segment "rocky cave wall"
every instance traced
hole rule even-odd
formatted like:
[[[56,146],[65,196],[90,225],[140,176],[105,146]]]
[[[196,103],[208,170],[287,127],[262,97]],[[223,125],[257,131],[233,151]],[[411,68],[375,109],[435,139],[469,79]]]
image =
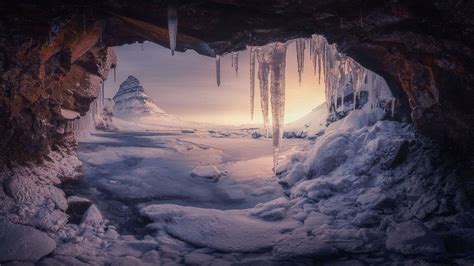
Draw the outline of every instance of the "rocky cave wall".
[[[399,101],[397,108],[398,119],[413,122],[421,132],[433,138],[446,147],[469,153],[473,148],[474,74],[474,18],[474,4],[470,1],[407,1],[343,0],[335,1],[283,0],[273,1],[203,0],[172,2],[178,9],[178,27],[177,50],[194,49],[201,54],[211,56],[241,49],[248,45],[261,45],[275,41],[282,41],[297,37],[307,37],[314,33],[322,34],[331,42],[337,43],[339,50],[351,56],[363,65],[384,77]],[[49,1],[39,3],[5,1],[0,4],[0,70],[0,165],[43,158],[50,148],[68,145],[63,128],[66,120],[61,114],[61,108],[73,110],[84,114],[99,91],[100,81],[116,63],[115,57],[108,47],[146,40],[168,46],[168,36],[166,20],[168,1],[130,0],[96,2]]]

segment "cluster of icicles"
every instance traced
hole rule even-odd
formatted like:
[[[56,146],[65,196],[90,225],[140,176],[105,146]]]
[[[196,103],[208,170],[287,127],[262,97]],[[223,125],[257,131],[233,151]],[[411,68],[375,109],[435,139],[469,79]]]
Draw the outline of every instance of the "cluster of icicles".
[[[78,119],[73,120],[68,122],[66,126],[66,132],[75,132],[76,136],[80,139],[81,138],[86,137],[96,128],[96,123],[100,118],[102,114],[105,104],[105,80],[103,80],[101,90],[98,97],[91,103],[90,108],[86,115],[82,116]]]
[[[347,111],[348,108],[355,109],[362,90],[368,91],[368,103],[371,110],[380,106],[379,96],[381,92],[388,91],[388,87],[384,79],[373,72],[366,69],[349,57],[338,52],[335,44],[329,44],[325,38],[319,35],[314,35],[308,39],[295,39],[297,66],[300,85],[304,68],[305,51],[309,45],[309,51],[314,74],[319,83],[324,82],[327,107],[329,112]],[[272,136],[273,142],[273,148],[274,170],[276,170],[278,154],[281,147],[284,122],[285,104],[285,70],[287,46],[291,41],[284,43],[278,42],[259,47],[249,47],[250,57],[250,113],[252,121],[254,117],[255,85],[255,75],[259,80],[260,103],[266,137]],[[350,106],[344,103],[344,94],[349,85],[353,93],[353,102]],[[217,86],[221,85],[220,65],[221,55],[216,55],[216,76]],[[238,52],[231,52],[232,66],[238,73]],[[395,98],[392,98],[392,117],[394,110]],[[270,120],[270,109],[271,111],[271,123]],[[256,63],[259,64],[256,70]]]
[[[305,51],[308,45],[314,75],[317,75],[319,83],[324,82],[327,107],[329,112],[347,111],[347,106],[344,102],[345,91],[348,86],[352,89],[353,97],[352,109],[356,109],[356,104],[362,90],[368,91],[368,104],[371,109],[380,107],[380,92],[389,90],[385,80],[373,72],[366,69],[349,57],[338,52],[335,44],[329,44],[325,38],[319,35],[314,35],[308,39],[295,39],[297,66],[300,85],[304,68]],[[255,81],[256,74],[259,81],[260,101],[261,112],[263,117],[265,136],[270,137],[270,124],[273,143],[273,152],[274,170],[276,171],[278,155],[281,146],[284,122],[285,104],[285,71],[287,47],[289,42],[282,43],[277,42],[259,47],[249,47],[250,53],[250,113],[252,121],[254,117]],[[70,123],[69,127],[77,132],[87,131],[94,126],[94,122],[101,113],[104,103],[104,85],[98,99],[93,102],[91,110],[83,117]],[[170,4],[167,14],[170,50],[173,56],[176,48],[176,44],[178,21],[178,16],[176,8]],[[220,62],[222,55],[216,55],[216,82],[219,87],[221,83],[221,77],[220,72],[221,66]],[[231,52],[231,64],[237,76],[239,67],[238,52]],[[392,117],[394,114],[395,99],[392,98]],[[255,68],[258,61],[258,69]],[[115,79],[115,67],[114,69],[114,81]],[[271,123],[270,120],[270,113],[271,109]]]

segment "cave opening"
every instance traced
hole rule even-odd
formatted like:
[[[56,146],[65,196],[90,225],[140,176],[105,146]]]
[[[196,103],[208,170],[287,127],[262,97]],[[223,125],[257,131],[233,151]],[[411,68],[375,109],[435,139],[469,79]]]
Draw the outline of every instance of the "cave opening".
[[[332,2],[284,1],[137,1],[124,0],[100,3],[47,2],[0,3],[0,134],[0,214],[0,263],[37,263],[41,265],[129,265],[328,264],[358,265],[373,264],[472,264],[474,242],[472,128],[472,23],[470,16],[473,5],[467,1],[336,1]]]

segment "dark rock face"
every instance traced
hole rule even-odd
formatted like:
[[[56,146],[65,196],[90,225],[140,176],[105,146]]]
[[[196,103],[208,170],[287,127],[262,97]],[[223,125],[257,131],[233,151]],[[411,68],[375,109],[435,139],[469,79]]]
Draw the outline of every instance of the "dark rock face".
[[[180,1],[178,7],[178,23],[177,50],[194,49],[202,54],[211,56],[243,48],[247,45],[261,45],[274,41],[281,41],[317,33],[338,44],[339,50],[351,56],[364,66],[383,76],[396,96],[401,99],[397,109],[400,119],[411,119],[419,130],[435,139],[446,147],[469,150],[473,143],[474,105],[470,103],[474,97],[474,33],[474,3],[470,1],[441,0],[435,1],[324,1],[294,0],[260,1],[205,0],[199,1]],[[41,157],[54,145],[63,143],[60,134],[55,133],[64,120],[60,115],[60,107],[85,113],[91,101],[97,96],[98,82],[115,63],[106,47],[139,41],[149,40],[165,46],[169,45],[166,18],[168,1],[128,0],[100,2],[86,1],[79,8],[75,1],[50,1],[40,3],[24,1],[20,4],[7,1],[1,3],[0,74],[0,162],[23,161]]]

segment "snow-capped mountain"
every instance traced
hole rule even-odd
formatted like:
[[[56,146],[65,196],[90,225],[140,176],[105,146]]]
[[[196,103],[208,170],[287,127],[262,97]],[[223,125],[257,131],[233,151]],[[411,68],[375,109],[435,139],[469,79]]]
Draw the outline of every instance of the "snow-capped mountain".
[[[129,76],[124,82],[122,82],[117,93],[113,98],[115,105],[114,116],[122,118],[140,117],[155,116],[162,116],[166,115],[164,111],[155,104],[145,92],[145,90],[140,83],[138,79],[133,76]]]
[[[176,116],[165,113],[146,93],[144,88],[136,77],[130,76],[123,82],[122,82],[117,93],[113,98],[115,103],[114,110],[114,117],[120,119],[115,119],[114,122],[120,129],[134,130],[139,129],[148,129],[152,130],[187,126],[187,123],[180,120]]]

